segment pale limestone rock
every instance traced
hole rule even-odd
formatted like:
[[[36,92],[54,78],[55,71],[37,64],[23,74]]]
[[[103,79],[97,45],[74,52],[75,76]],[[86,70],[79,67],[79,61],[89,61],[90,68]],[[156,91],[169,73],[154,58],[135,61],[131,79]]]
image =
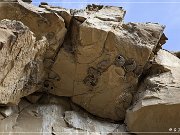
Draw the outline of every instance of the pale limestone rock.
[[[88,111],[98,116],[115,120],[120,120],[124,119],[125,111],[129,106],[134,92],[138,83],[138,79],[141,75],[144,67],[154,53],[156,53],[156,49],[162,36],[164,27],[160,25],[148,23],[146,24],[133,23],[123,24],[123,19],[125,12],[122,8],[102,6],[92,5],[93,6],[88,6],[86,10],[72,11],[74,10],[69,11],[61,8],[55,8],[46,4],[42,4],[39,9],[19,1],[19,3],[13,5],[18,14],[19,17],[10,12],[2,14],[1,18],[7,17],[8,18],[20,18],[23,23],[27,24],[34,33],[37,39],[43,36],[47,37],[50,47],[47,49],[44,63],[47,73],[47,77],[44,83],[44,87],[41,89],[56,95],[72,97],[73,102],[77,103]],[[0,9],[3,13],[5,9],[10,7],[6,4],[3,4]],[[63,41],[66,31],[65,25],[69,30],[64,42]],[[120,63],[117,59],[119,55],[123,57]],[[22,10],[26,12],[26,16],[21,16]],[[35,16],[35,14],[44,16],[43,18]],[[33,18],[30,25],[29,22],[29,17]],[[89,72],[90,68],[95,70],[93,72]],[[63,44],[61,49],[62,42]]]
[[[71,101],[66,98],[61,98],[50,95],[48,99],[47,98],[47,94],[41,101],[35,104],[32,104],[23,99],[21,101],[18,106],[15,107],[10,109],[11,108],[4,108],[4,110],[0,109],[0,113],[1,115],[3,111],[10,115],[7,116],[3,115],[0,118],[0,129],[1,133],[8,134],[12,133],[13,135],[22,133],[24,134],[49,135],[53,135],[51,134],[60,135],[96,135],[112,133],[115,131],[121,132],[125,132],[125,128],[121,125],[119,124],[115,124],[101,120],[96,120],[96,117],[93,116],[89,114],[84,115],[81,113],[85,114],[84,110],[81,112],[76,112],[71,110],[70,102]],[[79,125],[74,125],[70,127],[70,125],[68,124],[71,120],[68,114],[70,113],[73,112],[77,117],[79,121],[83,122],[84,123],[79,123],[80,125],[79,126],[86,125],[87,123],[86,119],[88,119],[91,125],[78,128],[74,126],[78,126]],[[77,121],[76,117],[73,117],[72,121],[76,120]],[[7,112],[12,112],[11,114]],[[92,126],[94,125],[95,127]]]
[[[45,73],[43,64],[44,54],[48,45],[47,41],[45,37],[42,37],[42,39],[38,40],[34,37],[34,34],[30,31],[28,27],[24,26],[21,22],[15,21],[5,20],[1,20],[0,23],[0,42],[2,46],[0,52],[1,61],[0,64],[0,103],[3,104],[17,104],[19,101],[21,97],[25,96],[34,92],[42,87],[43,81],[45,77]]]
[[[150,70],[151,75],[146,78],[141,84],[139,88],[137,93],[134,98],[133,105],[127,111],[126,115],[126,119],[125,121],[127,125],[129,131],[136,132],[169,132],[169,129],[172,128],[178,127],[180,123],[178,119],[180,119],[179,113],[180,109],[179,102],[180,104],[180,97],[179,99],[180,91],[180,61],[177,57],[170,53],[164,50],[159,50],[156,57],[155,58],[155,63]]]
[[[106,23],[106,21],[121,22],[122,22],[123,19],[126,11],[122,9],[122,7],[107,6],[99,5],[91,4],[93,5],[87,5],[86,9],[82,10],[84,9],[78,10],[71,10],[71,14],[73,15],[75,19],[79,20],[81,22],[85,21],[88,18],[97,18],[103,22]]]
[[[54,132],[56,132],[53,127],[57,128],[63,132],[63,131],[68,133],[65,134],[76,132],[76,130],[68,127],[63,117],[64,111],[71,109],[67,107],[68,102],[66,102],[66,100],[61,99],[61,100],[63,104],[33,104],[35,105],[30,104],[24,100],[23,99],[20,103],[19,109],[20,108],[22,109],[18,111],[20,112],[15,112],[15,113],[2,120],[0,120],[0,131],[5,133],[6,131],[6,134],[12,132],[12,134],[18,133],[33,134],[33,132],[38,135],[46,134],[50,135]],[[51,102],[51,100],[48,101]]]
[[[127,131],[126,126],[125,124],[120,124],[122,125],[118,125],[120,126],[110,134],[112,135],[133,135],[131,133]]]
[[[77,129],[79,129],[91,132],[97,132],[101,134],[106,134],[111,133],[120,126],[118,125],[120,124],[116,124],[108,122],[101,120],[96,119],[86,113],[82,113],[73,111],[66,111],[65,114],[65,118],[64,118],[67,123],[71,126]]]
[[[32,106],[32,105],[27,108],[23,109],[23,110],[20,114],[16,114],[16,118],[15,119],[12,123],[12,125],[9,125],[10,123],[7,121],[10,119],[14,120],[13,119],[14,115],[13,115],[10,117],[3,119],[5,120],[0,121],[0,124],[2,128],[0,128],[1,131],[6,132],[20,132],[32,134],[34,132],[39,135],[42,134],[48,134],[48,135],[52,134],[53,130],[53,126],[59,126],[58,128],[62,130],[68,128],[62,116],[62,110],[60,105],[36,105]],[[8,125],[9,129],[7,130],[8,129],[3,127],[6,126],[7,126]]]

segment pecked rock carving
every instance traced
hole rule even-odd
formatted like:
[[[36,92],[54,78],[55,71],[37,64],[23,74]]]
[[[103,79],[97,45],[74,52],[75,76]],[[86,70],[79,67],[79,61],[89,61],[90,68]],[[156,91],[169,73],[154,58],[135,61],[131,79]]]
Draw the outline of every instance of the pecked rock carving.
[[[135,63],[134,59],[128,59],[125,63],[124,67],[126,71],[127,72],[131,72],[135,70],[136,68],[136,61]]]
[[[108,69],[108,67],[112,64],[110,62],[112,61],[109,60],[103,60],[99,62],[96,67],[97,67],[97,70],[102,73],[103,72]]]
[[[124,57],[120,55],[116,56],[114,64],[119,67],[125,66],[124,65],[126,61]]]

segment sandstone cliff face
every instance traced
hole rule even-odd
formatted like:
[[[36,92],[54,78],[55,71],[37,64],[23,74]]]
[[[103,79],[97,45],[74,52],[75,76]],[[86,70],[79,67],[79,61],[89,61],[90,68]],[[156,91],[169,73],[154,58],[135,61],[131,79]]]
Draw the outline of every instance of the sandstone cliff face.
[[[167,39],[163,32],[165,26],[154,23],[124,23],[125,10],[119,7],[113,7],[97,5],[88,5],[86,9],[80,10],[72,10],[55,7],[42,3],[39,7],[35,7],[30,4],[19,1],[15,3],[0,3],[0,55],[1,59],[0,66],[0,103],[2,107],[0,107],[0,131],[5,132],[31,132],[55,134],[73,134],[83,132],[90,134],[111,134],[129,131],[137,133],[140,132],[166,132],[171,127],[177,127],[180,123],[174,121],[179,118],[179,98],[178,93],[180,89],[180,77],[179,72],[180,60],[172,54],[166,51],[161,49]],[[122,123],[115,124],[110,122],[125,120],[127,127]],[[168,118],[168,122],[164,122]]]

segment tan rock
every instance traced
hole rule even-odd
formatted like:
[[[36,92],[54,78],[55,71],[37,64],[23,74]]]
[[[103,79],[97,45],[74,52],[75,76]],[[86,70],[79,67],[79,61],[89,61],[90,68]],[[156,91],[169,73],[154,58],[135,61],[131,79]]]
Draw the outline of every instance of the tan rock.
[[[45,52],[48,44],[46,39],[44,36],[42,39],[38,40],[34,37],[34,34],[30,31],[28,27],[24,26],[21,22],[15,21],[6,20],[2,20],[1,22],[0,20],[0,40],[2,47],[0,51],[1,62],[0,63],[0,103],[3,104],[16,104],[19,102],[20,98],[27,95],[32,93],[42,87],[42,82],[45,76],[43,63],[44,55]]]
[[[78,79],[74,84],[74,95],[72,100],[84,108],[88,111],[98,116],[115,120],[120,120],[124,119],[126,109],[127,109],[131,102],[132,95],[136,89],[136,85],[138,84],[138,78],[142,73],[144,66],[148,62],[151,55],[155,49],[160,37],[161,37],[164,27],[157,24],[125,24],[121,27],[111,30],[105,29],[104,26],[98,25],[95,18],[94,21],[96,28],[92,25],[87,23],[89,20],[87,19],[80,27],[80,32],[82,31],[85,34],[82,34],[81,46],[77,46],[77,59],[78,63],[77,68],[76,75]],[[97,37],[96,34],[86,35],[90,33],[89,29],[97,29],[108,33],[106,39],[104,39],[104,45],[101,45],[96,42],[96,38],[94,38],[94,45],[86,46],[82,44],[85,43],[90,42],[88,37]],[[100,76],[92,75],[89,76],[88,72],[88,68],[93,67],[97,69],[97,65],[103,61],[109,61],[106,70],[102,71]],[[125,63],[120,64],[120,68],[116,61],[121,61],[116,57],[120,55],[125,59]],[[154,33],[153,36],[149,36],[151,32]],[[87,47],[87,51],[80,48],[86,48]],[[90,49],[94,46],[96,49]],[[100,53],[97,53],[100,47]],[[130,29],[132,29],[132,33],[131,34]],[[108,24],[107,27],[111,27]],[[89,86],[90,83],[93,86]],[[81,26],[83,28],[81,31]],[[100,37],[97,39],[101,39]],[[92,53],[89,52],[92,51]]]
[[[7,128],[2,127],[1,131],[9,133],[10,132],[15,132],[20,133],[20,132],[32,134],[34,132],[37,134],[52,134],[53,131],[52,130],[54,125],[58,125],[59,127],[59,129],[64,127],[67,128],[66,124],[62,117],[61,107],[57,105],[41,105],[37,106],[37,105],[35,106],[29,106],[29,107],[24,109],[21,113],[16,115],[16,117],[15,121],[12,121],[12,125],[8,125],[9,129],[8,131]],[[13,120],[13,116],[7,118],[0,122],[2,126],[7,126],[7,124],[9,124],[7,120],[9,119]]]
[[[46,53],[46,57],[44,58],[50,58],[54,60],[54,58],[59,50],[59,48],[62,44],[65,35],[67,30],[66,30],[63,18],[57,14],[43,9],[44,8],[39,8],[27,3],[20,1],[22,0],[17,0],[19,1],[15,3],[0,3],[0,12],[1,12],[0,16],[0,20],[3,19],[7,19],[20,21],[30,28],[29,29],[35,34],[35,36],[38,40],[42,38],[42,36],[45,36],[48,40],[49,44],[50,44]]]
[[[71,10],[69,11],[59,7],[54,7],[46,4],[39,5],[47,11],[50,11],[59,14],[64,18],[66,25],[69,29],[62,47],[59,52],[49,74],[50,78],[48,80],[46,85],[49,92],[60,96],[71,96],[73,101],[95,115],[105,118],[109,118],[115,120],[120,120],[124,119],[126,109],[128,108],[131,102],[133,94],[135,93],[138,82],[138,78],[141,76],[142,72],[150,67],[148,64],[158,50],[159,46],[165,43],[166,38],[163,33],[164,27],[158,24],[146,23],[142,24],[138,23],[132,23],[124,24],[123,19],[125,12],[122,8],[94,5],[90,5],[84,10]]]
[[[43,8],[48,11],[54,12],[61,16],[64,20],[66,27],[69,28],[71,24],[70,24],[72,19],[71,10],[70,9],[66,9],[61,7],[52,6],[47,4],[48,3],[42,2],[41,3],[39,6],[39,7]]]
[[[55,127],[58,126],[58,129],[64,131],[68,131],[67,129],[71,129],[72,130],[68,130],[75,133],[75,129],[69,128],[65,122],[63,118],[63,112],[70,109],[66,108],[67,107],[60,104],[34,104],[34,105],[27,103],[23,100],[20,102],[21,108],[22,108],[20,112],[16,112],[10,116],[1,120],[0,121],[0,131],[6,133],[6,134],[11,132],[13,134],[21,134],[19,133],[28,134],[33,134],[35,133],[37,135],[48,134],[52,134],[54,125]],[[67,102],[65,100],[64,102],[67,106]],[[28,106],[26,105],[29,104]]]
[[[50,89],[49,92],[55,94],[55,95],[66,96],[73,96],[74,83],[76,70],[76,62],[75,64],[74,59],[73,55],[72,55],[68,53],[63,49],[61,49],[54,64],[53,63],[52,72],[48,73],[51,74],[54,72],[57,75],[59,79],[53,79],[54,85],[53,89]]]
[[[126,115],[126,120],[127,126],[129,131],[136,132],[169,132],[169,134],[173,134],[171,132],[174,132],[174,128],[178,127],[180,124],[179,120],[178,122],[179,117],[180,105],[179,107],[180,100],[179,96],[180,86],[180,61],[177,57],[170,53],[164,50],[160,50],[155,58],[155,65],[153,65],[151,70],[150,71],[151,76],[148,76],[141,84],[137,93],[135,97],[134,96],[133,106],[128,109]],[[144,134],[142,133],[136,133],[139,134]],[[171,130],[172,127],[172,131]]]
[[[159,78],[160,82],[167,82],[173,78],[179,78],[177,71],[178,64],[177,59],[173,58],[161,50],[162,45],[166,42],[167,38],[163,33],[165,27],[161,25],[152,23],[124,23],[123,20],[125,13],[123,9],[118,7],[97,5],[88,5],[86,9],[82,10],[68,10],[63,8],[51,6],[45,3],[41,3],[40,7],[36,7],[18,0],[18,3],[0,3],[0,20],[5,18],[13,20],[18,20],[28,26],[25,31],[29,31],[28,39],[25,33],[21,34],[25,37],[12,38],[19,34],[13,31],[21,31],[21,27],[15,27],[5,24],[0,28],[0,51],[4,53],[0,54],[2,59],[0,63],[1,72],[0,77],[0,103],[4,104],[11,103],[18,103],[20,98],[28,95],[36,91],[44,93],[42,97],[31,95],[25,98],[32,103],[41,102],[45,102],[49,97],[50,93],[59,96],[63,96],[70,97],[74,103],[79,105],[89,112],[97,116],[113,120],[124,120],[125,116],[126,110],[130,105],[134,96],[137,91],[137,87],[144,75],[148,70],[150,75],[160,74]],[[56,125],[56,134],[58,131],[67,131],[72,129],[59,129]],[[149,83],[154,76],[150,76],[144,84]],[[161,60],[163,55],[168,55],[168,60]],[[12,47],[5,44],[17,43],[17,45]],[[13,53],[9,55],[5,52],[14,49]],[[25,53],[17,53],[19,48]],[[176,85],[179,84],[178,79],[174,79]],[[52,100],[56,103],[60,103],[60,100]],[[156,55],[156,62],[152,61]],[[20,42],[26,42],[23,44],[18,44]],[[165,77],[171,78],[168,81]],[[48,42],[49,47],[45,46]],[[15,59],[18,54],[18,60]],[[8,37],[12,37],[11,41]],[[141,89],[145,89],[143,85]]]
[[[67,96],[72,97],[73,102],[74,102],[81,106],[93,114],[105,118],[109,118],[115,120],[124,120],[125,112],[131,102],[132,97],[138,83],[138,79],[141,75],[144,69],[144,67],[156,52],[156,48],[163,33],[164,27],[158,24],[146,23],[147,24],[133,23],[123,24],[123,19],[125,12],[122,8],[108,7],[93,5],[88,7],[84,10],[71,10],[70,14],[74,16],[71,19],[71,24],[62,48],[57,56],[51,72],[60,80],[55,80],[49,79],[49,87],[48,91],[59,96]],[[52,6],[42,5],[42,7],[49,11],[58,12],[63,9],[52,8]],[[120,55],[123,58],[119,58]]]
[[[3,42],[7,41],[12,43],[16,42],[16,31],[20,29],[18,25],[17,28],[13,28],[14,35],[8,34],[3,28],[7,28],[7,24],[3,24],[2,28],[1,32],[3,36],[1,36],[0,49],[4,52],[1,54],[7,62],[4,65],[1,70],[5,69],[0,77],[0,80],[3,80],[5,82],[1,82],[3,86],[0,91],[1,91],[2,98],[0,100],[4,100],[5,96],[7,95],[6,101],[3,101],[3,104],[7,104],[8,102],[13,104],[18,103],[19,98],[28,95],[41,88],[44,81],[48,74],[50,67],[51,67],[62,44],[67,30],[66,31],[64,20],[62,17],[55,13],[30,5],[32,4],[25,3],[20,0],[17,1],[19,2],[0,3],[0,20],[5,18],[18,20],[27,25],[32,32],[32,40],[30,35],[24,34],[24,41],[21,42],[25,45],[20,45],[15,48],[14,46],[15,51],[12,58],[7,59],[3,48],[4,44]],[[22,64],[12,60],[16,58],[17,53],[20,48],[22,49],[22,55],[17,57],[22,61]],[[2,93],[3,90],[5,92],[4,85],[9,85],[8,82],[11,83],[12,88],[7,88],[9,89],[6,93]],[[29,42],[33,42],[31,48],[27,49],[27,51],[23,50],[28,46],[29,48]],[[13,95],[11,93],[16,94],[15,98],[14,95],[9,100],[9,95]],[[7,46],[7,51],[13,49]],[[4,59],[3,59],[0,66],[3,66]],[[13,89],[19,89],[16,91],[13,92]],[[12,39],[7,39],[10,35]],[[24,54],[23,52],[28,52],[29,54]],[[50,78],[55,75],[50,74]],[[17,84],[12,87],[12,83]],[[45,45],[49,43],[49,46]],[[30,57],[29,57],[30,53],[32,53]],[[3,37],[6,36],[7,38]],[[20,47],[23,46],[23,48]],[[21,40],[23,39],[18,39]],[[34,44],[34,49],[33,47]]]

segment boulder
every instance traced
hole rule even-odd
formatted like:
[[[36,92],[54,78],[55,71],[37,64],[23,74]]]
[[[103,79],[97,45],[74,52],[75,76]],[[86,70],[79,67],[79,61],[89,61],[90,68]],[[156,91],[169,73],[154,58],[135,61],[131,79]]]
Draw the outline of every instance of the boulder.
[[[180,119],[179,110],[180,112],[180,97],[179,99],[180,91],[180,61],[177,57],[170,53],[164,50],[160,50],[157,54],[153,65],[148,74],[149,74],[144,80],[139,87],[137,93],[134,97],[133,104],[126,112],[126,119],[125,121],[127,125],[129,131],[139,134],[145,134],[148,132],[155,134],[162,132],[162,134],[167,132],[170,134],[178,132],[178,127],[180,123],[178,119]]]
[[[0,48],[2,61],[0,63],[0,83],[1,81],[0,90],[0,104],[17,104],[20,98],[28,95],[36,91],[41,89],[41,91],[47,90],[44,86],[47,79],[50,68],[54,62],[61,46],[63,42],[67,30],[65,27],[64,19],[56,13],[50,12],[19,0],[16,2],[4,2],[0,3],[0,18],[1,22],[0,33],[1,36],[0,41]],[[2,20],[4,19],[11,19],[9,20]]]
[[[143,71],[145,71],[149,62],[157,51],[158,47],[163,44],[166,39],[164,33],[163,35],[164,26],[158,24],[148,23],[124,23],[123,18],[126,12],[121,8],[117,7],[113,7],[93,5],[89,5],[85,10],[70,10],[70,15],[72,16],[70,26],[61,49],[60,50],[52,67],[51,72],[54,76],[54,80],[50,79],[48,84],[50,93],[60,96],[66,96],[71,97],[73,102],[79,105],[91,113],[98,116],[115,120],[124,120],[126,109],[129,107],[139,79]],[[62,8],[57,8],[47,5],[40,5],[45,9],[57,13],[61,13]],[[67,20],[67,16],[66,16],[63,20]],[[66,14],[69,12],[63,10]]]
[[[48,46],[47,38],[43,37],[39,40],[34,37],[34,33],[30,31],[28,27],[27,27],[22,23],[18,21],[13,20],[13,21],[5,19],[0,21],[0,55],[1,59],[0,66],[0,104],[18,104],[20,98],[28,95],[36,91],[42,87],[43,81],[45,77],[44,64],[43,66],[44,55]]]
[[[64,19],[60,16],[58,14],[42,9],[44,8],[39,8],[30,4],[27,3],[20,0],[17,1],[19,2],[10,3],[12,2],[6,3],[0,3],[0,12],[1,12],[0,16],[0,20],[5,19],[15,20],[20,21],[25,25],[29,27],[29,29],[33,32],[35,37],[38,39],[41,39],[43,35],[44,36],[47,38],[49,45],[48,50],[47,48],[45,59],[50,59],[54,60],[56,56],[56,53],[58,53],[59,49],[62,44],[67,30],[65,27]]]
[[[125,111],[130,104],[133,92],[138,84],[138,79],[141,74],[146,63],[148,63],[151,54],[157,43],[159,38],[156,39],[156,43],[150,43],[140,44],[133,42],[133,35],[129,35],[129,39],[127,40],[128,35],[124,36],[120,34],[121,30],[107,32],[97,28],[92,28],[85,23],[80,25],[80,33],[82,33],[82,38],[81,43],[76,45],[76,49],[78,49],[74,51],[75,54],[70,53],[66,53],[66,57],[72,59],[66,64],[60,64],[61,62],[58,57],[55,63],[59,63],[59,67],[66,70],[64,73],[59,74],[60,78],[61,78],[58,84],[54,86],[58,88],[56,93],[60,93],[59,90],[62,89],[61,93],[69,92],[69,96],[71,96],[73,101],[81,106],[90,112],[101,117],[108,118],[116,120],[120,120],[124,119]],[[156,34],[160,37],[163,31],[163,27],[159,25],[145,24],[133,24],[140,27],[143,26],[151,29],[155,31],[159,29]],[[116,62],[121,62],[121,59],[118,59],[119,55],[123,57],[125,61],[120,67]],[[125,96],[126,98],[125,105],[122,105],[121,97]],[[63,72],[63,70],[54,70],[58,75],[58,71]],[[89,41],[88,37],[95,37],[93,38]],[[89,45],[84,45],[82,44],[89,42]],[[64,75],[69,75],[67,80]],[[150,42],[156,38],[153,39],[149,39]],[[68,87],[63,85],[68,84]],[[86,36],[85,34],[91,34]],[[59,54],[63,56],[63,53]],[[61,60],[64,57],[60,57]],[[66,62],[63,59],[62,62]],[[72,85],[70,90],[70,84]],[[59,86],[67,88],[61,88]],[[58,96],[64,96],[63,94]],[[100,41],[102,36],[102,41]],[[92,69],[94,71],[89,71]],[[101,43],[104,42],[104,45]],[[91,31],[90,33],[87,31]],[[96,39],[94,38],[99,37]]]

